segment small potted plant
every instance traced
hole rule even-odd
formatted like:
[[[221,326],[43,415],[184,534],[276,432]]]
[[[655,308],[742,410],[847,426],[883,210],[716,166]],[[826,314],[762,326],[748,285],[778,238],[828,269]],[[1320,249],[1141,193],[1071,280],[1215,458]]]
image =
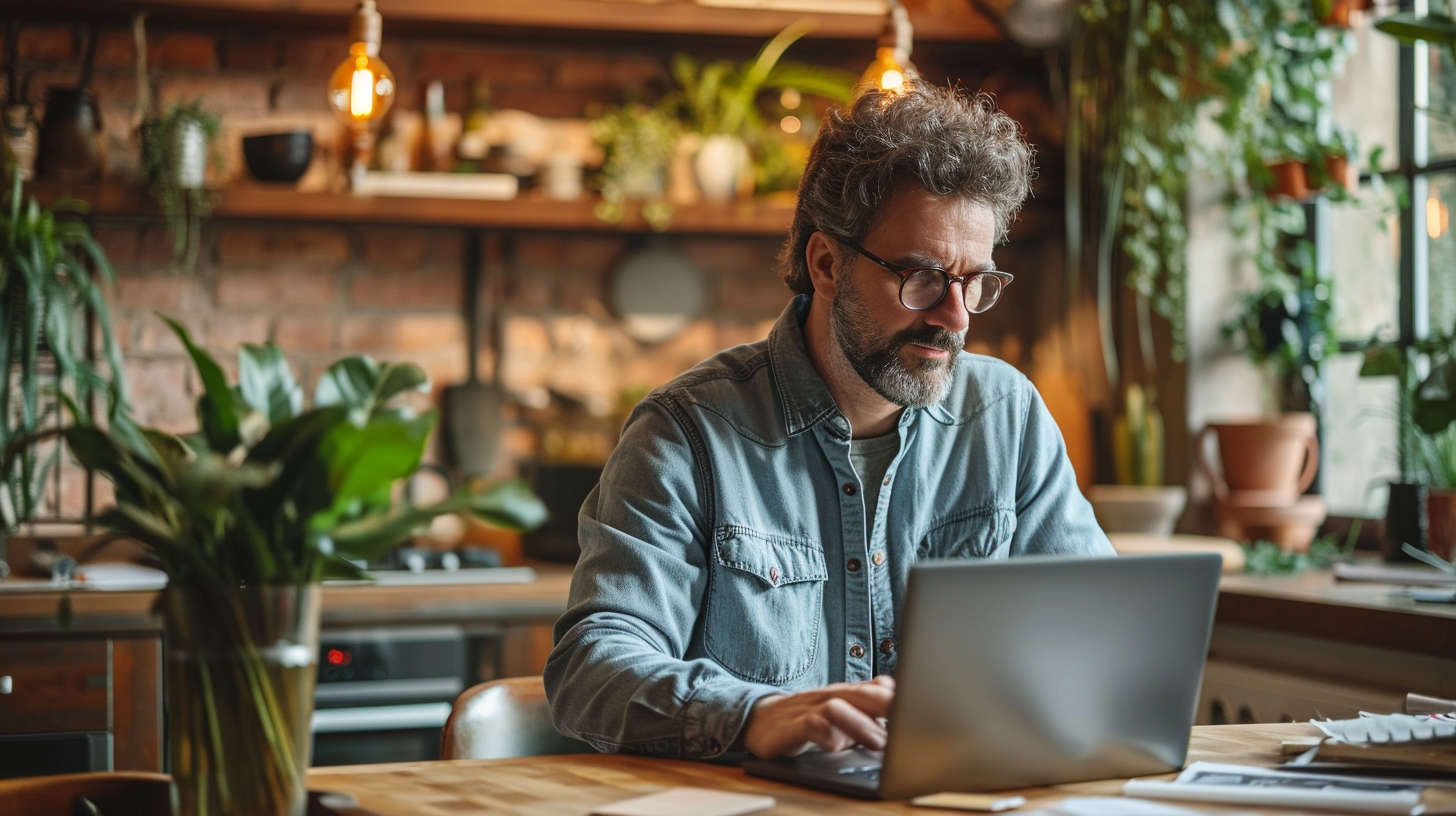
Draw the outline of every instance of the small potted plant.
[[[808,24],[791,25],[766,42],[754,58],[738,65],[725,60],[702,64],[688,54],[676,54],[672,63],[672,74],[679,87],[668,99],[691,130],[702,137],[693,166],[704,198],[709,201],[726,201],[736,196],[741,186],[752,181],[749,147],[760,138],[765,126],[756,106],[759,93],[768,89],[792,89],[843,103],[850,100],[857,77],[850,72],[797,63],[779,62],[787,48],[808,32]]]
[[[603,152],[603,162],[598,176],[602,198],[594,212],[602,220],[614,223],[622,219],[628,201],[642,201],[642,215],[656,229],[664,229],[672,213],[672,206],[665,200],[668,168],[682,126],[670,110],[662,105],[651,106],[640,102],[629,102],[609,109],[590,123],[591,136]]]
[[[203,109],[200,98],[187,102],[174,102],[159,117],[144,124],[142,128],[143,157],[151,192],[162,209],[173,239],[174,258],[186,269],[195,267],[201,243],[201,223],[210,215],[211,205],[206,180],[212,141],[216,138],[220,125],[220,117]]]

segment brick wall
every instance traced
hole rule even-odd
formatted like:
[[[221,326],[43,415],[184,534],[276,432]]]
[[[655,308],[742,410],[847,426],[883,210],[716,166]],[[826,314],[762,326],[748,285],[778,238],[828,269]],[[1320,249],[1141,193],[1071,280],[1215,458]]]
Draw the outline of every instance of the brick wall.
[[[446,228],[284,224],[215,219],[207,224],[196,270],[174,268],[168,236],[155,218],[98,220],[94,231],[119,273],[111,299],[136,409],[142,421],[174,429],[191,429],[197,386],[179,345],[154,311],[180,319],[233,372],[238,343],[275,340],[310,385],[329,362],[349,352],[417,362],[429,372],[436,390],[466,377],[462,230]],[[676,338],[650,347],[630,339],[612,316],[604,293],[614,262],[644,239],[614,234],[518,234],[518,260],[504,305],[506,357],[502,381],[527,404],[513,407],[502,470],[541,451],[540,429],[553,420],[543,396],[552,388],[599,407],[612,405],[620,395],[659,385],[720,348],[763,337],[789,296],[773,271],[778,239],[678,237],[667,239],[704,272],[708,294],[707,311]],[[148,29],[148,89],[158,105],[195,98],[224,117],[213,184],[242,183],[239,135],[298,126],[311,128],[326,154],[342,137],[323,100],[325,79],[346,52],[345,23],[318,30],[240,25],[172,27],[155,14]],[[464,38],[394,33],[387,20],[383,55],[401,81],[396,110],[418,110],[424,81],[443,81],[449,110],[460,112],[475,78],[489,80],[495,105],[550,117],[584,117],[631,94],[652,96],[666,83],[669,55],[683,45],[670,39],[566,40],[544,35]],[[138,89],[131,30],[120,21],[99,30],[93,88],[101,106],[110,181],[129,184],[140,181],[136,134]],[[1056,140],[1036,65],[988,48],[929,47],[915,54],[922,71],[999,89],[1003,106],[1020,116],[1041,145]],[[22,73],[33,75],[32,98],[43,102],[46,88],[76,83],[82,40],[69,21],[23,19],[17,55]],[[1022,315],[1002,314],[973,340],[976,350],[1000,352],[1018,362],[1034,346],[1043,316],[1058,309],[1029,301]],[[807,40],[791,57],[859,69],[869,51]],[[700,58],[751,56],[758,43],[724,41],[693,48]],[[1019,254],[1042,267],[1059,264],[1056,245],[1024,243]],[[1058,217],[1043,217],[1034,232],[1060,235]],[[1041,195],[1059,189],[1059,174],[1043,172]],[[490,377],[496,362],[482,353],[481,376]],[[316,167],[302,183],[321,186]]]

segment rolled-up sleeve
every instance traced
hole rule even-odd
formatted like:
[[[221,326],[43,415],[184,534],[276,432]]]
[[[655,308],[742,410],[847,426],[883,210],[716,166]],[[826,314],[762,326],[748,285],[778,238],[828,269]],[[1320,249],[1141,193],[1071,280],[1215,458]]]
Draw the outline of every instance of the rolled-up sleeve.
[[[591,743],[597,750],[703,757],[719,755],[734,743],[754,702],[776,689],[738,680],[708,658],[688,658],[707,586],[711,528],[702,450],[665,403],[649,398],[634,411],[596,489],[588,496],[579,515],[580,558],[574,572],[568,608],[554,628],[555,645],[543,672],[554,724],[559,731]]]

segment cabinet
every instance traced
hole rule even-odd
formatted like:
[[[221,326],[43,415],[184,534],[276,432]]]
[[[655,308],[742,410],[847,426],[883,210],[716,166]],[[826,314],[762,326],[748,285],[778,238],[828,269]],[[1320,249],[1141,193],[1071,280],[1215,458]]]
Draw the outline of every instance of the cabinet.
[[[157,635],[89,636],[66,639],[0,641],[0,778],[94,770],[161,771],[161,644]]]

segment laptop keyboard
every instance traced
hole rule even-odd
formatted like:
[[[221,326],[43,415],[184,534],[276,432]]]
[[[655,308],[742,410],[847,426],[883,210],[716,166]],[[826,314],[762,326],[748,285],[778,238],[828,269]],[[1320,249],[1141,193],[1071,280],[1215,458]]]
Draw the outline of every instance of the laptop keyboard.
[[[878,764],[846,767],[838,769],[837,773],[842,776],[846,776],[869,783],[873,785],[878,785],[882,766]]]

